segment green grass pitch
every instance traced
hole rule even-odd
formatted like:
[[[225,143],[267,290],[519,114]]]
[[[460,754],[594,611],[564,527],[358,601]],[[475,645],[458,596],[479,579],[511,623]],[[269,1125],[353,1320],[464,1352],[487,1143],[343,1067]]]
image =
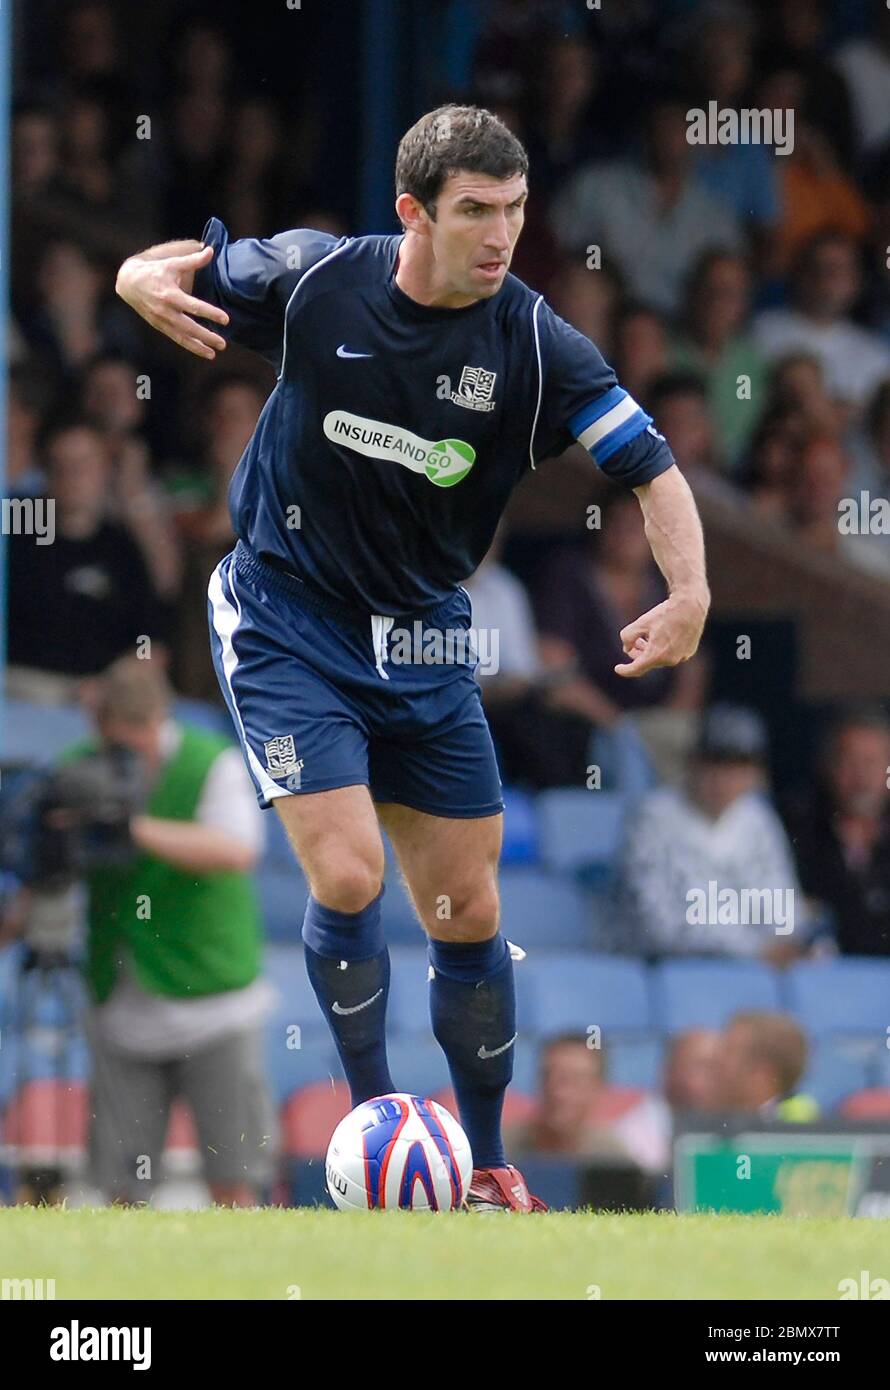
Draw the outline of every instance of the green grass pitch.
[[[870,1219],[808,1219],[768,1216],[560,1213],[545,1216],[385,1213],[342,1214],[323,1210],[289,1210],[157,1212],[146,1209],[7,1208],[0,1211],[0,1278],[54,1278],[56,1299],[544,1299],[839,1299],[838,1282],[861,1274],[890,1279],[890,1222]]]

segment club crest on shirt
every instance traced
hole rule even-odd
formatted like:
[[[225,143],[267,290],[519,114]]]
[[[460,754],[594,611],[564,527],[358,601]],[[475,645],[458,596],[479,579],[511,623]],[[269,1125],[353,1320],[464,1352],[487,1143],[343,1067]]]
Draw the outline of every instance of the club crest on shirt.
[[[266,757],[266,770],[273,779],[278,780],[284,779],[292,776],[302,768],[303,762],[297,759],[293,735],[287,735],[274,738],[264,744],[264,750]]]
[[[496,402],[492,399],[497,374],[480,367],[464,366],[458,388],[450,394],[452,402],[469,409],[486,412],[493,410]]]

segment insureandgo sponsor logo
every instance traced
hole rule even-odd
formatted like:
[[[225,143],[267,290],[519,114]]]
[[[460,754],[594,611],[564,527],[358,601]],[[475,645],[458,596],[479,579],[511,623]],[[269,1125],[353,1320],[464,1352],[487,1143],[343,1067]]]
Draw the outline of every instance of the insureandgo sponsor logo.
[[[333,443],[345,446],[367,457],[395,462],[417,473],[421,473],[438,486],[450,486],[463,480],[472,468],[476,456],[473,447],[465,441],[456,439],[433,441],[427,440],[404,428],[358,416],[346,411],[331,411],[324,417],[323,426],[326,437]]]
[[[105,1327],[81,1326],[78,1320],[72,1320],[68,1326],[56,1326],[51,1331],[50,1358],[55,1361],[131,1361],[134,1370],[148,1370],[151,1365],[151,1327]]]

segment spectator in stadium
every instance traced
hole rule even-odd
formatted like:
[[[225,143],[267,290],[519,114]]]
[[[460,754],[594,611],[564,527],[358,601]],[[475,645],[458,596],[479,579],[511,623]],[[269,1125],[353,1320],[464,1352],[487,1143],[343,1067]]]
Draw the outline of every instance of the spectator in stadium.
[[[785,816],[803,890],[819,909],[828,912],[837,944],[841,954],[890,956],[890,794],[887,783],[890,760],[890,722],[881,709],[867,707],[842,713],[828,731],[820,751],[818,779],[809,792],[792,800]]]
[[[721,1061],[722,1083],[726,1108],[777,1120],[805,1123],[818,1118],[818,1106],[813,1098],[796,1091],[808,1063],[808,1044],[802,1029],[791,1016],[775,1012],[751,1010],[735,1013],[723,1032]]]
[[[653,382],[665,373],[669,366],[669,354],[668,335],[664,316],[644,305],[631,302],[623,305],[618,312],[615,327],[615,364],[616,372],[629,394],[639,401],[646,401]]]
[[[749,494],[752,506],[761,519],[783,524],[787,523],[790,491],[800,449],[807,434],[807,425],[799,410],[783,407],[770,409],[763,418],[751,441],[740,475],[740,482]]]
[[[530,84],[523,128],[531,166],[534,170],[537,195],[547,202],[555,190],[580,166],[607,153],[608,145],[602,133],[601,112],[597,112],[600,62],[597,53],[581,34],[557,34],[547,40],[542,58],[536,62]]]
[[[689,19],[689,44],[692,67],[690,88],[696,107],[706,110],[710,100],[716,101],[719,110],[745,107],[753,82],[752,48],[755,30],[752,14],[742,7],[722,1],[698,6]],[[747,223],[760,253],[764,254],[780,214],[777,170],[771,149],[749,141],[729,144],[710,144],[696,147],[695,169],[702,186],[743,224]]]
[[[556,195],[550,218],[561,249],[575,253],[595,244],[602,247],[604,257],[617,267],[633,296],[670,315],[679,309],[682,290],[692,267],[706,248],[717,246],[735,251],[742,242],[736,218],[702,186],[693,169],[693,148],[687,140],[686,104],[672,100],[656,102],[646,113],[646,151],[644,160],[594,163],[579,170]]]
[[[816,355],[809,352],[793,352],[776,361],[770,373],[766,412],[793,414],[808,432],[840,435],[844,422],[844,412],[826,390],[822,363]]]
[[[562,262],[550,282],[548,298],[555,311],[575,328],[589,337],[608,361],[612,362],[614,321],[621,294],[619,281],[611,271],[604,267],[597,269],[589,267],[585,257],[569,257]],[[629,394],[635,394],[634,388],[628,385]]]
[[[885,534],[873,536],[859,526],[859,498],[853,498],[856,524],[848,525],[842,503],[850,491],[848,484],[849,459],[837,437],[822,431],[814,431],[805,438],[790,476],[789,489],[788,520],[797,538],[813,551],[835,556],[856,568],[883,578],[890,578],[890,552]]]
[[[606,1080],[607,1052],[605,1045],[593,1046],[594,1036],[566,1033],[547,1039],[541,1046],[538,1105],[529,1120],[510,1128],[508,1139],[511,1148],[518,1152],[631,1161],[647,1171],[662,1171],[665,1155],[662,1118],[651,1098],[609,1087]]]
[[[858,141],[865,155],[876,150],[890,138],[890,104],[886,98],[890,87],[890,12],[883,0],[870,0],[870,30],[867,35],[851,38],[842,46],[835,59],[835,65],[847,83],[854,114]]]
[[[798,257],[793,286],[793,308],[764,310],[754,321],[754,340],[770,362],[796,351],[812,352],[822,362],[827,390],[855,416],[865,408],[879,383],[890,375],[890,352],[877,335],[855,324],[850,316],[861,289],[858,245],[849,237],[835,232],[823,232],[810,241]]]
[[[502,524],[486,557],[465,586],[471,598],[473,627],[484,639],[497,641],[496,662],[481,663],[477,672],[487,719],[495,742],[502,779],[509,784],[537,789],[584,783],[591,737],[595,728],[594,709],[584,707],[585,685],[569,656],[561,650],[550,655],[539,640],[530,600],[520,581],[501,561],[505,530]]]
[[[29,344],[40,363],[57,376],[71,381],[98,354],[109,351],[138,354],[138,339],[130,323],[121,317],[120,306],[107,300],[108,277],[103,268],[73,241],[57,240],[46,245],[37,277],[38,305],[34,314],[24,324]]]
[[[792,71],[801,75],[805,82],[805,103],[795,109],[817,124],[821,132],[830,140],[842,168],[852,168],[857,154],[852,110],[846,84],[832,61],[831,52],[836,6],[825,0],[781,0],[763,11],[757,68],[764,73]]]
[[[615,492],[592,518],[600,524],[588,530],[585,546],[560,548],[545,564],[535,586],[535,604],[546,664],[562,668],[572,661],[585,686],[578,689],[578,702],[596,723],[610,727],[623,711],[662,702],[676,691],[684,669],[651,671],[644,682],[630,682],[615,674],[614,667],[622,658],[618,633],[635,616],[663,599],[663,589],[652,563],[638,509],[633,508],[635,499]]]
[[[883,498],[890,501],[890,377],[878,388],[861,429],[855,433],[850,441],[852,472],[849,482],[854,495],[866,490],[872,498]]]
[[[130,833],[136,856],[128,865],[94,872],[88,879],[86,976],[92,1001],[86,1023],[93,1057],[89,1141],[91,1181],[112,1201],[147,1201],[162,1175],[162,1156],[171,1103],[179,1097],[189,1104],[197,1129],[203,1172],[215,1203],[252,1206],[270,1173],[274,1130],[262,1059],[262,1022],[269,1008],[268,987],[260,978],[260,917],[249,875],[262,849],[262,817],[238,750],[223,738],[178,722],[171,714],[171,694],[158,662],[126,657],[115,662],[101,678],[94,693],[94,716],[99,744],[125,747],[137,756],[148,786],[145,810],[131,818]]]
[[[793,146],[777,161],[782,216],[772,244],[773,254],[765,266],[773,275],[784,277],[814,236],[831,232],[848,236],[859,242],[869,230],[870,214],[867,202],[840,162],[832,135],[824,124],[824,114],[813,107],[804,74],[794,69],[780,69],[770,73],[761,84],[756,98],[759,109],[795,111]]]
[[[802,897],[788,841],[782,823],[766,798],[767,735],[763,722],[753,710],[718,703],[707,712],[684,790],[660,786],[641,800],[629,825],[619,871],[619,896],[624,912],[616,947],[651,957],[686,954],[764,958],[782,964],[803,949],[806,936]]]
[[[697,472],[713,472],[717,469],[719,456],[715,423],[709,408],[708,389],[702,377],[694,372],[675,371],[666,373],[652,381],[644,405],[654,417],[658,428],[668,441],[676,457],[682,460],[684,473],[693,479]]]
[[[40,373],[26,366],[19,366],[12,369],[9,376],[8,399],[6,477],[6,489],[11,497],[35,496],[43,493],[45,486],[38,446],[38,439],[42,416],[46,409],[48,394],[45,379]]]
[[[723,1108],[721,1057],[721,1034],[715,1030],[706,1028],[692,1028],[677,1034],[670,1040],[665,1057],[662,1079],[662,1092],[671,1111],[714,1111]]]
[[[706,384],[709,415],[715,428],[717,450],[725,468],[734,471],[763,411],[765,391],[765,364],[749,335],[748,324],[753,286],[749,262],[742,256],[720,251],[705,252],[689,278],[684,329],[672,348],[672,365],[676,370],[698,374]]]
[[[40,543],[38,534],[12,534],[9,539],[9,616],[8,657],[11,667],[26,668],[14,674],[20,692],[40,699],[69,692],[73,678],[97,674],[122,652],[134,650],[138,640],[151,639],[158,659],[165,626],[164,612],[136,544],[124,527],[108,519],[108,501],[111,489],[111,463],[104,438],[90,423],[75,420],[57,425],[46,434],[43,449],[48,499],[54,501],[54,537],[51,543]]]
[[[178,690],[188,696],[220,702],[219,686],[212,665],[207,637],[207,585],[211,572],[235,543],[228,503],[228,492],[232,476],[255,426],[267,394],[252,377],[221,373],[211,381],[198,412],[200,420],[198,450],[199,468],[190,475],[174,479],[175,501],[179,503],[176,525],[184,561],[181,597],[176,613],[174,647],[174,676]]]
[[[109,354],[95,359],[84,372],[81,390],[81,407],[86,418],[103,433],[111,461],[112,485],[109,500],[109,518],[126,527],[136,540],[156,590],[164,600],[172,600],[178,593],[182,567],[176,533],[171,522],[169,500],[151,475],[151,458],[148,445],[142,433],[146,415],[146,377],[140,377],[134,364],[122,356]]]

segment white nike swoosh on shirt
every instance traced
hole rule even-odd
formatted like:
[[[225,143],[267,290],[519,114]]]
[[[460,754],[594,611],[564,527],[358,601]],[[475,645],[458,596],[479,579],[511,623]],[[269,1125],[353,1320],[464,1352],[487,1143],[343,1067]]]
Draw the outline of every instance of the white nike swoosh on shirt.
[[[508,1042],[498,1048],[493,1050],[489,1050],[483,1045],[478,1049],[477,1056],[481,1059],[488,1059],[500,1055],[510,1048],[515,1042],[518,1036],[517,1032]]]
[[[346,349],[345,344],[342,344],[338,347],[336,355],[340,358],[344,358],[348,359],[355,358],[368,358],[373,357],[374,353],[352,352]]]
[[[332,1005],[332,1011],[339,1015],[350,1015],[360,1011],[368,1007],[380,997],[383,992],[382,986],[375,994],[365,1001],[355,1006],[347,1007],[342,1007],[336,1000]]]

